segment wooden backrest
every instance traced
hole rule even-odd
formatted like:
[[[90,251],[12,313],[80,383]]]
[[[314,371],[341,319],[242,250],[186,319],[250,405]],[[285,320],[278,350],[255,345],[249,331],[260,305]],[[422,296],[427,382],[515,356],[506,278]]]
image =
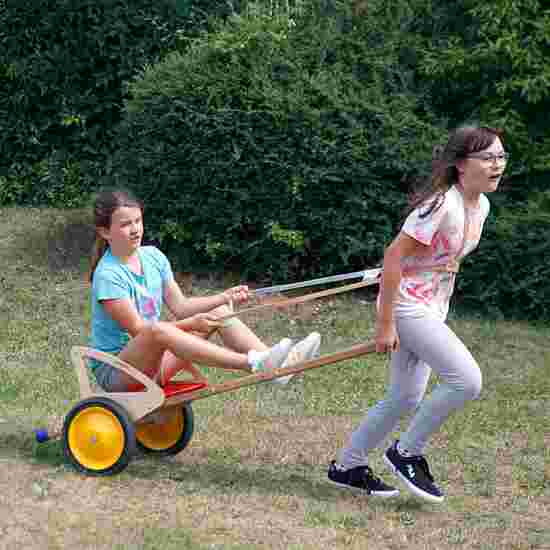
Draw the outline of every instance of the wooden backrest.
[[[164,391],[153,380],[116,356],[87,347],[75,346],[71,348],[71,360],[76,370],[78,379],[81,399],[96,397],[106,397],[116,402],[125,408],[131,419],[135,422],[162,406],[165,400]],[[88,372],[87,363],[88,358],[94,359],[124,372],[144,386],[143,391],[116,392],[93,391]]]

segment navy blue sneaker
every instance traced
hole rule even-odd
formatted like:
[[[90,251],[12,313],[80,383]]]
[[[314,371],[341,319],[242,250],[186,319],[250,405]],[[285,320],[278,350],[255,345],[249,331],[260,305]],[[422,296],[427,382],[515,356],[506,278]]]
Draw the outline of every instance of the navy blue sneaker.
[[[435,484],[426,459],[422,456],[403,457],[397,450],[397,440],[393,445],[387,450],[384,456],[384,461],[404,484],[407,489],[415,495],[428,501],[435,503],[441,503],[444,499],[444,494]]]
[[[400,493],[397,489],[386,484],[372,472],[369,466],[361,466],[345,470],[342,468],[333,460],[329,466],[328,475],[328,479],[334,484],[340,487],[348,489],[354,492],[380,497],[391,497],[396,496]]]

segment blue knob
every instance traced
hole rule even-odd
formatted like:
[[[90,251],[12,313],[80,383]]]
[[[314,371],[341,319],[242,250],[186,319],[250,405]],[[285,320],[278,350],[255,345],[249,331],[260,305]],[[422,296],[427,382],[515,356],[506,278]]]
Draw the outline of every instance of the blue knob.
[[[45,442],[49,440],[49,435],[47,429],[36,429],[35,432],[36,441],[39,443]]]

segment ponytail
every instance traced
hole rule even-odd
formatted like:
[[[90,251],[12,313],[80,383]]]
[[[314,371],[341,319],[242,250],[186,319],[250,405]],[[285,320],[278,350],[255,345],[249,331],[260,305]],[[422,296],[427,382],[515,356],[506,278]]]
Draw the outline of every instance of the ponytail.
[[[96,235],[96,238],[92,252],[91,265],[89,274],[89,278],[90,284],[93,279],[93,275],[98,263],[106,251],[108,247],[107,241],[98,235]]]
[[[439,145],[434,147],[432,159],[432,173],[427,185],[422,186],[418,189],[413,190],[410,195],[408,208],[406,212],[406,216],[420,206],[426,204],[429,200],[430,203],[425,212],[420,213],[420,217],[423,218],[438,210],[443,203],[445,194],[457,180],[457,174],[455,165],[443,156],[443,147]]]

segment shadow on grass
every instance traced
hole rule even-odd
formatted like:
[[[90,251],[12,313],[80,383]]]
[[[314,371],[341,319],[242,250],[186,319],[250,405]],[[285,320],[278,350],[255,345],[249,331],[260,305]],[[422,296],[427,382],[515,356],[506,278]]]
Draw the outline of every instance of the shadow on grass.
[[[350,527],[359,520],[355,517],[327,515],[324,505],[331,506],[342,499],[350,499],[359,503],[368,497],[336,488],[327,481],[324,467],[299,464],[240,464],[237,451],[231,447],[209,453],[208,462],[191,463],[173,458],[158,458],[137,453],[130,464],[121,474],[103,478],[117,483],[130,484],[135,480],[148,480],[176,485],[176,493],[182,497],[197,496],[215,498],[219,495],[278,497],[294,496],[318,503],[322,507],[311,511],[310,526]],[[0,458],[45,468],[54,471],[70,473],[75,472],[65,460],[61,439],[38,444],[31,433],[27,434],[19,433],[6,435],[0,433]],[[390,510],[403,516],[403,523],[415,511],[429,512],[431,506],[412,497],[403,491],[399,497],[391,499],[368,499],[369,506],[374,514],[378,510]]]
[[[58,224],[52,232],[47,237],[47,258],[48,268],[53,271],[68,269],[80,269],[83,259],[87,260],[91,253],[95,236],[94,228],[88,223],[77,221],[70,221],[66,224]]]
[[[37,219],[33,221],[26,220],[24,231],[17,232],[12,246],[22,261],[27,265],[46,268],[49,272],[80,270],[82,266],[83,260],[88,260],[93,246],[95,235],[89,212],[80,210],[74,211],[36,211]]]
[[[308,465],[290,464],[273,464],[243,465],[236,462],[214,462],[193,464],[178,462],[172,459],[159,461],[151,458],[145,458],[132,463],[122,476],[128,479],[136,478],[141,479],[176,482],[178,486],[177,493],[182,496],[198,495],[209,496],[232,494],[244,496],[251,495],[270,497],[286,496],[290,495],[316,502],[329,502],[338,500],[343,497],[353,499],[366,499],[365,495],[356,495],[333,486],[327,481],[325,469]],[[401,496],[393,499],[379,499],[368,503],[377,507],[388,508],[394,511],[424,510],[428,505],[403,493]]]
[[[30,464],[55,467],[62,466],[65,462],[61,440],[57,440],[40,443],[36,442],[35,438],[35,434],[30,430],[28,434],[16,433],[18,434],[0,434],[0,457],[7,459],[11,459]]]
[[[171,460],[160,460],[147,457],[132,463],[123,475],[141,479],[165,479],[179,484],[182,494],[195,494],[220,493],[276,495],[291,494],[304,497],[316,498],[325,493],[328,485],[315,479],[310,466],[286,465],[272,465],[244,466],[234,462],[214,462],[193,464],[178,462]]]

